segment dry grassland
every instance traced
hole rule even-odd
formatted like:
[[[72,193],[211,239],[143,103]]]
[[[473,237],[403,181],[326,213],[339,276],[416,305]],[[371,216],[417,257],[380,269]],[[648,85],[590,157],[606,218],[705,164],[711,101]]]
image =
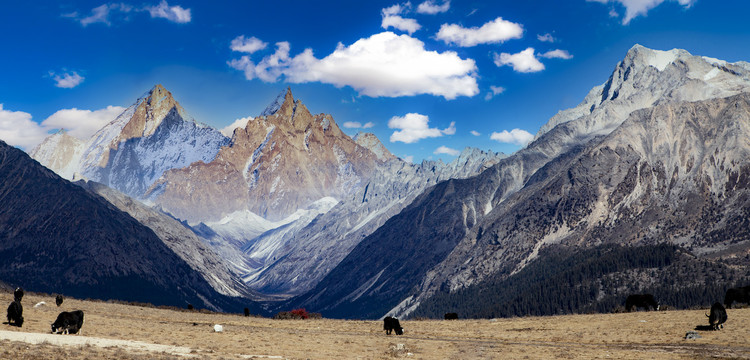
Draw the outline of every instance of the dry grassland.
[[[20,328],[0,324],[0,359],[165,359],[186,358],[209,359],[276,358],[301,359],[378,359],[401,358],[426,359],[626,359],[750,358],[750,309],[728,309],[729,318],[723,331],[700,331],[701,339],[684,340],[686,332],[708,323],[703,311],[672,311],[514,318],[510,319],[445,321],[439,320],[401,321],[406,333],[402,336],[384,334],[381,321],[331,320],[277,320],[222,314],[211,314],[67,299],[60,308],[54,306],[54,298],[28,294],[23,298],[25,325]],[[82,335],[49,335],[50,325],[60,311],[70,311],[80,309],[86,312]],[[12,299],[12,294],[6,293],[0,295],[3,313]],[[225,330],[219,334],[213,331],[213,324],[222,324]],[[46,301],[46,306],[34,308],[34,303]]]

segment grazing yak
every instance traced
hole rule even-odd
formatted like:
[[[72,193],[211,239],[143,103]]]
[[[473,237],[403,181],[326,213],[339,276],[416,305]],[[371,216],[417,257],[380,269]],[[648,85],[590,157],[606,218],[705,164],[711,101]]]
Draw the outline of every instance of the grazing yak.
[[[631,312],[633,307],[640,308],[644,308],[648,311],[651,308],[658,311],[660,306],[655,299],[652,294],[634,294],[627,297],[625,306],[627,311]]]
[[[19,300],[11,302],[7,310],[7,317],[9,325],[14,325],[18,327],[22,327],[24,321],[23,314],[23,308]]]
[[[244,308],[244,315],[245,317],[249,317],[250,313],[250,312],[249,308],[245,307],[247,308]]]
[[[63,300],[64,300],[62,295],[57,295],[55,299],[56,303],[56,304],[59,308],[63,302]]]
[[[750,303],[750,286],[744,286],[746,287],[731,288],[727,290],[725,297],[724,304],[727,308],[731,308],[731,305],[735,302]]]
[[[458,318],[458,314],[456,313],[445,313],[444,318],[446,320],[457,320]]]
[[[58,316],[54,323],[51,325],[52,333],[73,334],[79,333],[84,322],[84,314],[82,310],[77,310],[72,312],[61,312]]]
[[[724,327],[722,324],[726,322],[727,318],[726,308],[719,302],[715,302],[712,306],[709,314],[705,314],[709,318],[709,322],[712,330],[719,330]]]
[[[402,335],[403,333],[403,328],[401,327],[398,319],[389,316],[384,318],[384,330],[385,330],[387,335],[388,335],[392,334],[390,333],[395,330],[396,335]]]

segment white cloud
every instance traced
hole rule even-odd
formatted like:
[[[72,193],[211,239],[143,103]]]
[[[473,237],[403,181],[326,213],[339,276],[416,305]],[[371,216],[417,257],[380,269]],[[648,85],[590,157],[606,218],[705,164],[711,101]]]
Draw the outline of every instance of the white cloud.
[[[428,124],[429,120],[428,116],[416,113],[407,113],[404,117],[395,116],[390,119],[388,123],[389,128],[398,130],[393,133],[390,138],[390,142],[396,142],[413,143],[426,138],[440,137],[444,135],[451,135],[455,134],[455,122],[452,122],[448,128],[441,130],[437,128],[429,128]]]
[[[471,130],[470,133],[474,136],[479,136],[482,134],[478,132],[479,131]]]
[[[343,123],[343,127],[348,128],[360,129],[358,128],[366,129],[374,127],[375,124],[372,122],[365,123],[364,125],[359,122],[356,122],[348,121]]]
[[[148,12],[152,18],[164,18],[172,22],[179,23],[187,23],[191,21],[191,10],[183,8],[180,6],[169,6],[166,0],[162,0],[157,6],[146,6],[136,9],[131,5],[123,3],[110,3],[101,5],[92,9],[90,15],[82,17],[77,11],[61,15],[64,17],[70,18],[78,22],[85,27],[91,24],[99,23],[103,23],[109,26],[112,26],[111,18],[117,15],[127,14],[133,11],[142,12]]]
[[[537,38],[539,41],[552,43],[556,41],[556,39],[549,33],[547,33],[542,35],[540,34],[537,35]]]
[[[479,27],[465,28],[457,24],[443,24],[436,35],[437,39],[444,41],[447,44],[454,44],[463,47],[471,47],[480,44],[501,43],[510,39],[520,39],[523,35],[523,29],[522,25],[508,21],[499,17]]]
[[[389,16],[384,16],[381,25],[382,29],[387,29],[390,27],[409,33],[410,35],[421,28],[421,27],[415,19],[406,18],[396,15],[391,15]]]
[[[504,87],[491,85],[490,88],[490,92],[486,93],[485,100],[489,100],[496,95],[502,94],[506,89]]]
[[[404,18],[400,15],[407,13],[411,7],[411,3],[409,2],[402,4],[398,4],[382,9],[381,12],[382,18],[381,27],[386,30],[390,27],[409,33],[410,35],[419,30],[422,26],[414,19]]]
[[[433,0],[428,0],[421,3],[417,8],[417,12],[423,14],[428,14],[432,15],[447,12],[450,8],[450,1],[448,0],[444,1],[442,5],[437,5]]]
[[[231,41],[230,47],[232,51],[242,52],[251,54],[257,51],[265,49],[268,44],[255,37],[244,38],[244,35],[241,35]]]
[[[407,156],[403,156],[402,159],[403,160],[408,163],[413,163],[414,157],[413,155],[409,155]]]
[[[239,118],[229,125],[225,127],[220,130],[221,133],[228,137],[232,136],[235,129],[238,128],[245,128],[248,122],[254,118],[252,117],[242,117],[244,118]]]
[[[567,50],[555,49],[556,50],[552,50],[540,55],[541,57],[548,58],[570,59],[574,58],[573,57]]]
[[[62,74],[57,74],[53,72],[48,72],[55,82],[55,86],[61,88],[73,88],[77,86],[83,82],[85,78],[79,75],[77,72],[73,71],[74,72],[66,72]]]
[[[106,108],[93,111],[89,110],[80,110],[75,108],[59,110],[43,121],[40,125],[47,131],[63,128],[67,130],[69,135],[84,140],[89,138],[97,131],[120,115],[126,108],[118,106],[107,106]]]
[[[498,54],[494,54],[494,63],[499,67],[505,65],[512,66],[515,71],[524,73],[541,71],[545,69],[544,65],[535,57],[533,48],[530,47],[525,50],[515,54],[504,53]]]
[[[444,146],[440,146],[432,153],[437,155],[442,154],[446,154],[452,156],[457,156],[461,153],[459,152],[461,151],[454,149]]]
[[[28,113],[20,111],[11,111],[3,109],[3,104],[0,104],[0,139],[12,146],[16,146],[25,149],[30,149],[37,145],[47,136],[47,132],[37,123],[32,121],[32,116]]]
[[[527,131],[516,128],[510,131],[504,130],[501,132],[493,132],[490,137],[490,139],[503,143],[507,143],[525,146],[533,139],[533,135]]]
[[[25,112],[4,110],[0,103],[0,139],[14,146],[30,150],[48,136],[50,131],[61,129],[66,129],[70,135],[80,139],[86,139],[125,110],[125,108],[117,106],[109,106],[103,109],[93,111],[89,110],[69,109],[59,110],[39,124],[33,121],[31,114]]]
[[[291,58],[289,54],[290,47],[288,42],[277,43],[276,53],[263,58],[257,65],[247,56],[232,60],[227,63],[235,69],[244,71],[247,80],[258,78],[266,82],[275,82],[282,74],[286,81],[292,83],[318,82],[331,84],[337,87],[350,86],[361,94],[373,97],[393,97],[426,94],[441,96],[449,100],[461,96],[472,96],[478,93],[476,78],[476,65],[474,59],[461,59],[456,52],[448,51],[442,53],[425,50],[423,42],[407,35],[397,35],[391,32],[383,32],[357,41],[347,47],[340,43],[332,54],[320,59],[315,57],[310,48]]]
[[[611,3],[618,3],[625,8],[625,15],[622,21],[622,25],[627,25],[633,19],[639,16],[646,16],[650,10],[658,6],[667,0],[586,0],[590,2],[596,2],[604,4]],[[690,8],[698,0],[668,0],[670,1],[675,1],[686,8]],[[617,12],[611,9],[609,15],[613,17],[618,16]]]
[[[191,10],[183,8],[180,6],[169,6],[166,0],[162,0],[157,6],[148,6],[145,8],[150,14],[152,18],[163,18],[169,21],[177,23],[187,23],[191,21]]]
[[[110,4],[104,4],[92,9],[90,15],[85,17],[80,17],[77,11],[70,14],[65,14],[62,16],[71,18],[79,22],[83,26],[85,27],[91,24],[98,23],[103,23],[109,26],[111,23],[109,18],[111,14],[114,14],[118,12],[125,13],[129,13],[133,8],[129,5],[121,3],[114,3]]]

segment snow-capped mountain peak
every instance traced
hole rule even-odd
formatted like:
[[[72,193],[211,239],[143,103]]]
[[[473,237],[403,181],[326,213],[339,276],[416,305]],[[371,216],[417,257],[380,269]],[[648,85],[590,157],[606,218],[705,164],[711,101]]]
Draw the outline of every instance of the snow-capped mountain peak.
[[[272,103],[269,104],[260,115],[263,116],[271,116],[277,113],[286,99],[291,97],[291,88],[286,89],[281,91],[277,96]]]

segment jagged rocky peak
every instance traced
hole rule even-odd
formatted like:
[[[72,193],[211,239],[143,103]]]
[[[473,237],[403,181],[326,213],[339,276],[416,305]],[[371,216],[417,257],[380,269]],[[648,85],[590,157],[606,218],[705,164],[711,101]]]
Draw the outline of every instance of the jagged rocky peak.
[[[123,128],[121,132],[120,139],[122,141],[130,138],[150,136],[167,116],[170,112],[175,111],[183,120],[194,121],[173,97],[171,93],[160,84],[158,84],[136,101],[133,115],[130,120]]]
[[[359,132],[352,139],[359,145],[368,149],[374,153],[380,161],[385,161],[398,158],[389,151],[375,135],[371,133]]]
[[[260,115],[261,116],[270,116],[276,114],[279,110],[288,97],[288,99],[292,99],[291,89],[289,87],[286,89],[281,91],[277,96],[272,103],[268,105]]]
[[[584,101],[574,108],[561,111],[543,125],[535,137],[535,141],[557,126],[580,119],[584,121],[568,126],[574,128],[568,132],[595,134],[606,134],[622,123],[632,111],[650,107],[657,104],[687,101],[700,101],[713,98],[726,97],[750,91],[750,64],[743,62],[732,63],[712,58],[692,55],[687,50],[677,49],[663,51],[650,49],[640,45],[634,45],[615,67],[611,75],[605,83],[590,90]]]

